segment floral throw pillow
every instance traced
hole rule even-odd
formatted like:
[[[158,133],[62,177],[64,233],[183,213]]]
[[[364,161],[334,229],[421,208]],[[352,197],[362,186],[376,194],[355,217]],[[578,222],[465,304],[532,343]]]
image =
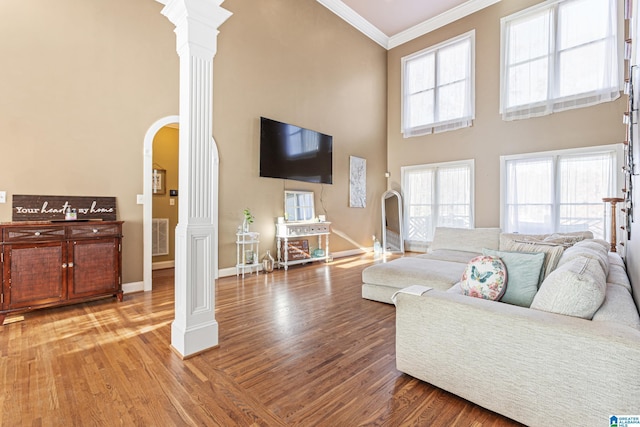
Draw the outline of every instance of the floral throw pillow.
[[[507,283],[507,271],[504,263],[499,257],[493,256],[478,256],[469,261],[463,274],[460,282],[460,286],[464,294],[469,296],[491,300],[499,300],[505,294]]]

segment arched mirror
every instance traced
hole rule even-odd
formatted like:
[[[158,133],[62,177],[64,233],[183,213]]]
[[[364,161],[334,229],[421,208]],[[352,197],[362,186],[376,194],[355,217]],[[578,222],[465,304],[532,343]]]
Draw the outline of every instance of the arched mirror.
[[[404,253],[402,218],[402,198],[399,192],[392,190],[384,192],[381,199],[382,203],[382,245],[384,252],[395,252]]]

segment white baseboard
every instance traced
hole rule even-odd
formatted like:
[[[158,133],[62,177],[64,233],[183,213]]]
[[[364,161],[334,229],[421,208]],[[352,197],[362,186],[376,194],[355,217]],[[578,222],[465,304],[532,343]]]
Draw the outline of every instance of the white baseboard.
[[[144,283],[145,282],[141,281],[139,282],[126,283],[122,285],[123,294],[124,293],[125,294],[144,291]]]
[[[405,245],[405,251],[426,253],[428,250],[430,244],[425,242],[406,242]]]
[[[373,248],[361,248],[331,253],[332,258],[338,258],[357,255],[361,255],[373,251]],[[167,261],[165,262],[161,262],[153,263],[152,270],[155,270],[169,268],[174,268],[175,264],[174,261]],[[228,277],[236,275],[236,267],[229,267],[227,268],[219,269],[218,273],[218,277]],[[130,292],[142,291],[143,287],[142,282],[139,282],[139,290],[138,287],[138,283],[132,284],[126,284],[122,286],[124,291],[126,286],[132,285],[133,290],[129,291],[125,291],[125,293]]]
[[[156,262],[152,263],[152,270],[166,269],[175,267],[175,262],[176,261],[172,260],[170,261]]]
[[[357,255],[361,255],[373,251],[373,248],[357,248],[359,249],[354,249],[346,251],[336,252],[332,252],[331,255],[334,258],[338,258]]]
[[[230,268],[219,269],[218,272],[218,277],[227,277],[232,276],[236,274],[236,268],[234,267],[228,267]]]
[[[373,248],[361,248],[359,249],[355,249],[346,251],[336,252],[331,253],[332,259],[344,257],[357,255],[361,255],[373,251]],[[236,267],[229,267],[227,268],[223,268],[218,271],[218,277],[227,277],[236,275]]]

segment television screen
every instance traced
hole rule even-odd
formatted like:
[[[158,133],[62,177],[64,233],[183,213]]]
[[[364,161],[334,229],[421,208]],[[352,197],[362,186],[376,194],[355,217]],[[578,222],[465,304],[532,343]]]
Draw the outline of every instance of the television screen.
[[[260,156],[260,177],[267,177],[296,180],[314,183],[332,184],[332,136],[293,125],[261,117]]]

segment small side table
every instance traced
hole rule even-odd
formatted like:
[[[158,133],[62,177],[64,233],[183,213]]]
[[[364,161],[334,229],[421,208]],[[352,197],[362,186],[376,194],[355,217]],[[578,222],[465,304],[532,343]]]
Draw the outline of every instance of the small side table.
[[[259,232],[238,232],[236,235],[237,256],[236,269],[236,276],[241,274],[244,279],[245,271],[247,271],[251,274],[254,268],[258,276],[260,270],[259,253]]]

